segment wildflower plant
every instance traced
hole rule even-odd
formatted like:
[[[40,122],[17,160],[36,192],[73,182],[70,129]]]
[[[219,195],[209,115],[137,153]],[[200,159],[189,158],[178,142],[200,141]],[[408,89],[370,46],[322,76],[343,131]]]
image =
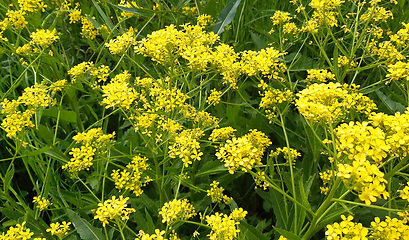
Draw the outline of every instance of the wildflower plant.
[[[0,73],[0,133],[0,239],[207,239],[357,239],[408,239],[409,193],[408,181],[409,121],[409,66],[407,62],[409,34],[409,26],[405,1],[386,0],[354,1],[330,0],[252,1],[237,0],[221,1],[151,1],[17,0],[0,8]]]

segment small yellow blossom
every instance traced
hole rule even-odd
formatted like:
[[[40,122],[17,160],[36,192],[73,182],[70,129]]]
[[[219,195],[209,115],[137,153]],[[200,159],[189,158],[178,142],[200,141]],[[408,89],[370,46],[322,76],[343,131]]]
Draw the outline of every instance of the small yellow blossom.
[[[37,206],[36,207],[42,211],[47,209],[50,205],[52,205],[49,200],[43,197],[37,196],[39,197],[34,197],[33,199],[33,203],[37,203]]]
[[[45,231],[50,232],[51,232],[52,235],[55,235],[61,239],[68,234],[68,232],[70,229],[69,225],[71,225],[71,222],[66,223],[68,222],[63,221],[62,223],[56,222],[57,223],[52,223],[50,224],[50,228]]]

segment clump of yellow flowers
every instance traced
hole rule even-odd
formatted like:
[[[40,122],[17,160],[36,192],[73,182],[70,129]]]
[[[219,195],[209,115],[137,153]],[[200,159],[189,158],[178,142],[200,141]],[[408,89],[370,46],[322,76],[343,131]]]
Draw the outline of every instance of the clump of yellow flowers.
[[[107,220],[118,220],[120,219],[124,221],[128,220],[131,213],[135,212],[135,209],[131,208],[127,208],[127,204],[126,203],[129,199],[129,197],[123,198],[123,196],[119,196],[119,198],[116,198],[116,196],[112,196],[112,198],[107,200],[103,203],[98,203],[98,208],[93,210],[95,214],[94,219],[97,219],[101,221],[104,227],[110,222]]]
[[[164,204],[164,205],[159,212],[162,218],[162,222],[168,224],[166,225],[171,225],[177,221],[180,220],[186,220],[196,215],[195,209],[192,204],[189,203],[187,199],[179,200],[175,199],[171,201]]]
[[[222,160],[226,164],[224,164],[228,169],[230,174],[234,174],[235,171],[240,170],[247,171],[252,169],[254,165],[261,165],[261,159],[263,155],[265,150],[271,143],[271,142],[264,133],[253,129],[247,134],[243,136],[238,138],[234,137],[230,140],[227,140],[225,144],[221,144],[218,148],[216,154],[217,158]]]

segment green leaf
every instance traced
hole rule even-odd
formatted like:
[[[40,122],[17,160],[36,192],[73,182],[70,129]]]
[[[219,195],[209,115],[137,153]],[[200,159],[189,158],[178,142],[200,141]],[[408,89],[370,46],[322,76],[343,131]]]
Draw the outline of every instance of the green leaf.
[[[152,218],[149,213],[147,209],[145,207],[146,220],[148,229],[147,227],[147,229],[149,233],[153,234],[155,230],[155,225],[152,219]]]
[[[243,221],[241,221],[239,225],[240,230],[243,232],[245,232],[245,230],[248,230],[251,236],[250,235],[249,239],[260,240],[269,240],[269,238],[261,232],[259,231],[254,227]]]
[[[219,161],[207,161],[203,166],[198,172],[196,175],[198,178],[198,176],[214,174],[219,172],[226,171],[226,168],[225,168],[223,163]]]
[[[67,209],[67,214],[81,238],[82,239],[104,240],[106,240],[104,234],[102,233],[102,229],[94,227],[86,220],[82,218],[73,211],[69,209]]]
[[[301,240],[301,238],[295,234],[287,231],[286,230],[275,227],[273,228],[280,234],[290,240]]]
[[[70,123],[76,123],[77,120],[77,116],[75,112],[73,111],[64,110],[60,110],[60,120]],[[42,113],[43,113],[43,116],[47,116],[50,117],[57,119],[58,117],[58,109],[56,108],[52,108],[50,109],[44,109]]]
[[[241,0],[233,0],[228,3],[228,4],[222,11],[218,17],[219,21],[220,22],[215,23],[213,27],[213,32],[217,34],[221,34],[224,30],[224,27],[229,24],[231,23],[235,16],[237,9],[238,5],[240,4]]]
[[[102,25],[95,20],[95,19],[88,15],[86,15],[87,19],[91,22],[96,29],[99,29],[101,26]]]
[[[4,180],[4,186],[3,184],[4,192],[6,193],[8,192],[8,188],[10,187],[12,179],[13,179],[15,171],[14,164],[10,167],[12,168],[6,173]]]
[[[153,10],[144,9],[138,8],[139,9],[125,7],[116,5],[113,5],[123,11],[133,13],[142,16],[148,17],[152,17],[154,14],[153,15]]]
[[[93,3],[95,7],[103,19],[106,24],[107,24],[111,31],[112,30],[114,29],[114,25],[112,23],[101,8],[95,0],[92,0]]]
[[[401,112],[402,114],[405,110],[405,107],[401,104],[397,102],[392,100],[380,91],[378,90],[377,89],[376,93],[381,100],[392,113]]]
[[[256,33],[251,32],[251,38],[254,42],[256,46],[256,49],[254,50],[260,50],[266,46],[267,42],[265,38],[264,38],[260,35],[254,34]]]
[[[212,16],[213,18],[217,18],[217,8],[215,8],[216,4],[217,4],[215,0],[209,0],[205,6],[203,8],[201,12],[201,14],[206,14]]]

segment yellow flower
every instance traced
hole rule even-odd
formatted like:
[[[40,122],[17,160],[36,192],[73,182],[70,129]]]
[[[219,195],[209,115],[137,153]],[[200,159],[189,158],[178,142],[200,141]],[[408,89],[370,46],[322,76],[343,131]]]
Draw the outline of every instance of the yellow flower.
[[[209,140],[213,141],[211,142],[223,141],[234,136],[234,132],[238,130],[231,128],[233,127],[223,127],[225,128],[220,128],[214,129],[210,135]]]
[[[123,196],[121,196],[117,199],[113,195],[112,199],[108,199],[103,203],[99,203],[98,205],[98,209],[94,209],[95,214],[94,219],[97,219],[101,221],[104,227],[109,223],[108,220],[114,220],[115,218],[119,218],[124,221],[129,219],[129,215],[134,212],[135,212],[135,209],[131,208],[127,208],[127,204],[126,203],[129,199],[129,197],[123,198]]]
[[[32,122],[31,119],[32,115],[34,114],[34,110],[30,109],[23,112],[23,113],[19,111],[9,114],[4,118],[1,125],[5,130],[7,133],[6,137],[12,138],[14,137],[25,128],[31,128],[35,126]]]
[[[170,225],[179,220],[186,220],[196,215],[194,207],[189,203],[187,199],[179,200],[175,199],[171,201],[164,204],[164,205],[159,212],[162,218],[162,222],[168,224],[166,225]]]
[[[71,225],[71,222],[66,223],[68,222],[63,221],[62,223],[57,222],[55,223],[51,223],[50,228],[45,231],[50,232],[51,232],[52,235],[55,235],[61,239],[68,234],[68,232],[70,229],[69,225]]]
[[[111,54],[115,54],[114,55],[122,52],[128,48],[131,44],[134,44],[135,40],[134,36],[136,31],[131,27],[130,27],[127,32],[120,36],[119,35],[116,39],[112,39],[108,42],[110,43],[105,43],[105,47],[107,47],[111,53]]]
[[[119,169],[113,171],[111,175],[115,183],[115,187],[120,190],[124,188],[133,192],[136,196],[140,196],[143,192],[142,187],[146,186],[152,180],[148,177],[142,178],[143,172],[149,169],[149,164],[147,163],[148,159],[145,157],[135,156],[132,160],[132,162],[125,167],[128,168],[122,171],[122,173]]]
[[[95,28],[90,20],[89,21],[87,17],[83,17],[81,18],[82,26],[82,30],[81,35],[86,38],[88,38],[91,40],[93,40],[98,34],[98,30],[96,29]],[[93,16],[92,18],[94,18]]]
[[[340,215],[343,221],[340,223],[335,223],[331,225],[327,225],[327,231],[325,232],[326,238],[326,239],[331,240],[346,239],[367,240],[367,236],[369,231],[367,228],[363,228],[362,224],[360,223],[356,223],[352,222],[353,218],[354,217],[350,216],[349,215],[347,219],[344,215]]]
[[[18,239],[27,240],[31,238],[34,234],[34,233],[30,231],[30,229],[24,227],[26,226],[24,226],[26,222],[24,222],[20,225],[21,224],[17,224],[14,228],[13,226],[9,228],[9,229],[6,233],[2,233],[0,236],[0,239],[9,240],[13,240]]]
[[[292,19],[292,17],[289,17],[290,13],[278,11],[276,11],[273,16],[274,17],[270,17],[273,23],[273,25],[278,25],[286,22]]]
[[[37,203],[37,206],[35,206],[41,210],[41,211],[45,210],[51,205],[52,205],[49,200],[43,197],[39,196],[38,197],[34,197],[33,199],[33,203]]]
[[[272,142],[267,138],[265,134],[256,130],[250,130],[250,133],[244,136],[239,138],[235,138],[235,137],[218,147],[216,154],[217,158],[225,162],[225,167],[227,167],[230,174],[234,174],[236,170],[241,168],[241,170],[246,171],[250,169],[255,165],[261,165],[261,159],[264,153],[264,151]]]
[[[222,94],[222,92],[220,91],[215,90],[217,89],[212,89],[210,94],[206,101],[209,104],[211,104],[215,106],[216,105],[220,103],[220,98]]]
[[[33,43],[34,43],[44,48],[46,48],[50,46],[53,42],[59,39],[59,37],[56,31],[56,29],[51,30],[53,31],[41,29],[35,32],[31,33],[30,37],[31,37]]]
[[[9,10],[8,10],[6,14],[8,18],[8,22],[14,26],[17,30],[20,30],[24,28],[28,23],[24,17],[26,13],[22,10],[17,11]]]

